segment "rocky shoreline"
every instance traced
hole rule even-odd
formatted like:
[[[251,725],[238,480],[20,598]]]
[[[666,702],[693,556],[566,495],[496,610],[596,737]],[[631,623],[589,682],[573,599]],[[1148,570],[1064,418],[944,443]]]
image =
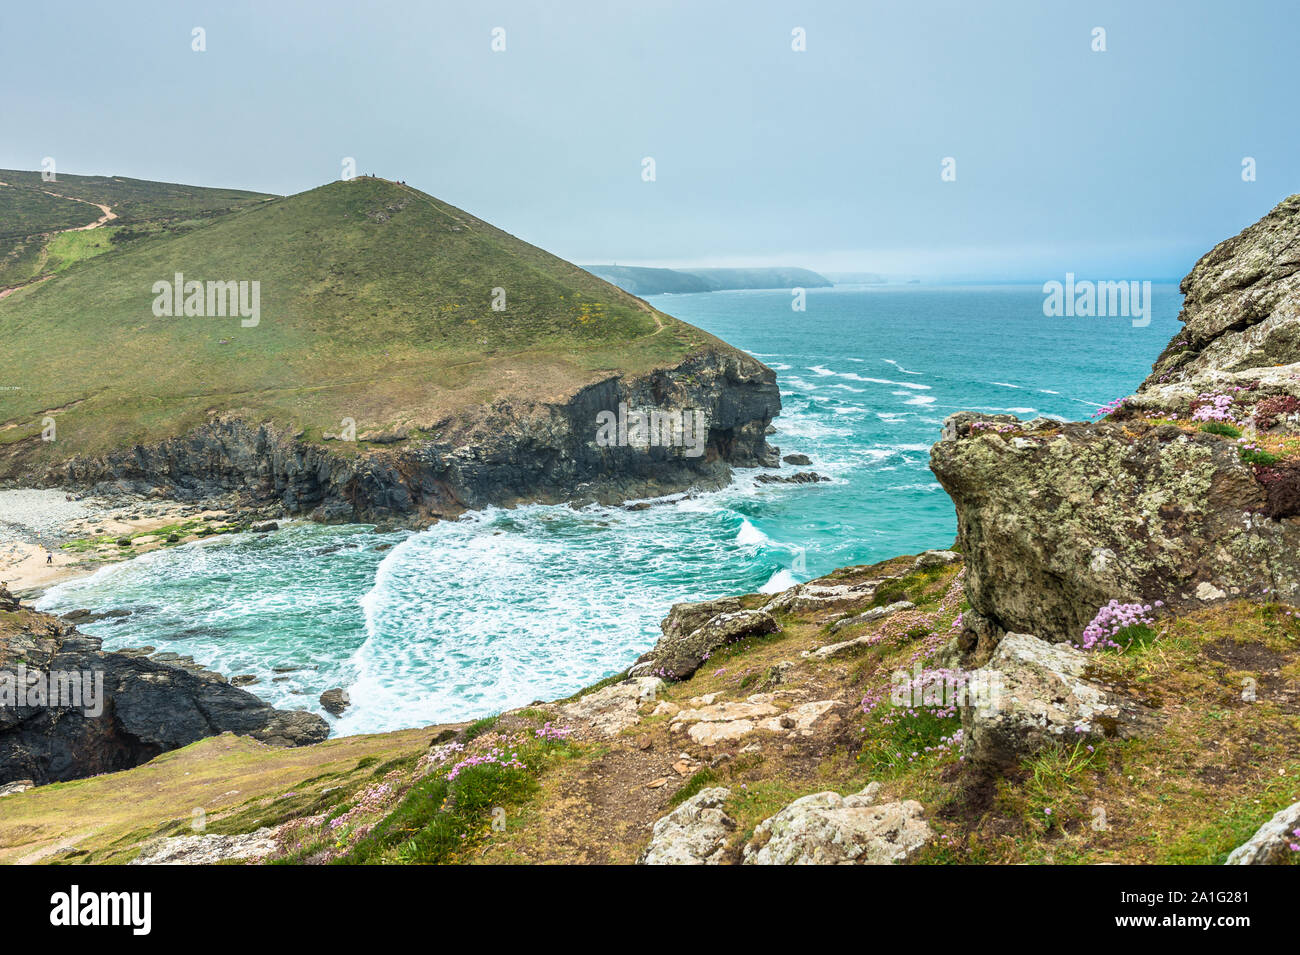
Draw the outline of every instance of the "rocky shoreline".
[[[298,746],[323,741],[330,731],[324,719],[305,711],[277,710],[188,658],[149,656],[143,651],[103,652],[99,638],[80,633],[75,625],[22,605],[8,590],[0,587],[0,784],[24,781],[37,785],[127,769],[205,737],[231,731],[276,746]]]
[[[381,433],[363,432],[350,442],[328,435],[320,442],[307,441],[305,434],[246,419],[236,411],[217,414],[201,428],[155,445],[133,447],[96,458],[77,457],[36,474],[27,472],[16,449],[0,465],[4,487],[66,487],[84,493],[113,492],[199,503],[235,494],[248,510],[270,509],[323,522],[356,522],[418,527],[477,508],[528,503],[614,503],[699,488],[721,488],[731,479],[731,467],[780,467],[780,450],[767,444],[767,430],[782,406],[774,372],[744,353],[719,347],[700,350],[678,364],[635,377],[615,376],[583,388],[565,400],[547,404],[518,404],[504,400],[421,430],[396,429]],[[670,416],[702,411],[708,434],[698,455],[678,446],[597,443],[598,416],[621,407],[655,410]]]

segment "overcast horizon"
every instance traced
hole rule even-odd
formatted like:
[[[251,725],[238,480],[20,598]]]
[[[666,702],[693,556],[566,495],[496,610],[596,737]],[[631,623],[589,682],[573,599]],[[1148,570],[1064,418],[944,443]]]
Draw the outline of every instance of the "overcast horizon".
[[[621,11],[582,1],[541,9],[523,2],[407,9],[398,4],[136,4],[127,9],[74,3],[61,7],[58,30],[48,28],[48,9],[31,5],[9,9],[0,43],[0,75],[17,95],[7,103],[0,167],[38,170],[46,156],[64,173],[113,175],[289,194],[339,178],[347,156],[359,172],[407,181],[571,262],[674,267],[777,265],[943,281],[1045,281],[1071,271],[1083,277],[1177,279],[1214,244],[1253,222],[1300,186],[1300,129],[1293,120],[1292,44],[1300,12],[1285,3],[1255,4],[1252,17],[1213,4],[1158,1],[1133,10],[1118,2],[1075,11],[1025,2],[972,10],[960,4],[756,3],[742,17],[684,2],[647,2]]]

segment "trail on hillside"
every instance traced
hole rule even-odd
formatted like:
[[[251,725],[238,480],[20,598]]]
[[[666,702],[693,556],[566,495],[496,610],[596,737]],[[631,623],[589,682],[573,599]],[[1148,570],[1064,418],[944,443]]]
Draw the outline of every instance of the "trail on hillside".
[[[85,203],[94,206],[100,210],[102,214],[98,220],[83,226],[53,231],[41,234],[52,238],[65,232],[88,231],[101,227],[118,218],[108,205],[63,195],[46,190],[42,190],[45,194],[58,198]],[[20,289],[40,282],[50,277],[50,274],[39,274],[27,280],[8,287],[0,288],[0,299]],[[47,261],[48,242],[42,253],[42,269]],[[0,186],[7,186],[7,183],[0,182]]]
[[[100,219],[84,226],[55,231],[49,234],[54,235],[74,231],[88,231],[102,226],[108,222],[117,218],[116,214],[111,211],[111,207],[107,205],[43,190],[46,194],[57,198],[66,199],[92,205],[100,209],[103,214]]]

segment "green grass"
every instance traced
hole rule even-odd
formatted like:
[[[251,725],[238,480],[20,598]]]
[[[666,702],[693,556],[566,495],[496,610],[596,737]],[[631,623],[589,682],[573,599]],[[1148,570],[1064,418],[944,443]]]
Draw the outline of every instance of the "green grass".
[[[939,749],[962,725],[957,715],[938,715],[937,709],[926,707],[901,707],[885,701],[878,706],[868,719],[864,742],[856,760],[871,773],[885,779],[910,772],[917,763],[928,762],[945,754],[956,755],[955,750]]]
[[[113,237],[121,231],[121,227],[105,226],[94,230],[63,233],[53,238],[46,246],[47,261],[44,271],[59,272],[78,262],[100,255],[113,249]]]
[[[1240,460],[1247,464],[1269,467],[1278,464],[1283,458],[1277,455],[1261,450],[1242,448],[1239,451]]]
[[[451,781],[444,770],[436,770],[415,783],[392,811],[334,862],[338,864],[434,864],[450,862],[491,833],[494,826],[508,824],[508,809],[526,801],[538,788],[537,778],[552,760],[566,758],[573,752],[569,743],[558,741],[546,741],[523,745],[516,753],[524,768],[487,763],[464,767]],[[296,862],[320,848],[308,846],[281,861]]]
[[[499,721],[499,716],[494,715],[477,720],[471,723],[463,732],[462,737],[463,741],[467,742],[493,729]]]
[[[235,209],[260,203],[271,196],[240,190],[215,189],[104,176],[57,175],[55,182],[44,182],[37,171],[0,170],[0,224],[0,290],[60,271],[89,256],[112,251],[140,238],[162,233],[181,234]],[[96,205],[108,205],[116,217],[114,225],[83,232],[65,232],[95,223],[103,215]]]
[[[717,775],[711,768],[705,768],[695,773],[675,792],[669,797],[668,804],[675,807],[717,782]]]
[[[215,413],[231,411],[317,436],[352,417],[359,432],[400,426],[435,433],[451,413],[484,406],[500,396],[547,401],[614,373],[640,373],[675,362],[697,347],[724,345],[579,269],[432,197],[382,179],[341,182],[230,212],[182,234],[160,232],[91,258],[70,239],[66,269],[0,300],[0,330],[10,359],[0,395],[0,478],[16,476],[70,457],[160,441],[194,429]],[[258,327],[242,327],[238,318],[155,318],[153,283],[171,280],[177,271],[194,280],[259,281],[262,315]],[[58,441],[39,441],[40,420],[49,413],[58,421]],[[506,289],[506,311],[492,310],[493,288]]]
[[[1221,436],[1233,438],[1240,438],[1242,434],[1241,428],[1222,422],[1212,422],[1203,423],[1199,429],[1200,431]]]

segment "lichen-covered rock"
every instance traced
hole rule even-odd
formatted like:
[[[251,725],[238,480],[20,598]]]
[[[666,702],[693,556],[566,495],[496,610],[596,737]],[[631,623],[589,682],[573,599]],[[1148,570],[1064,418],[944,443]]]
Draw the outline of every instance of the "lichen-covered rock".
[[[629,671],[634,675],[654,675],[683,680],[692,675],[713,652],[728,644],[747,637],[772,633],[780,629],[768,611],[737,609],[741,605],[733,597],[717,601],[675,605],[661,625],[663,636],[650,651],[643,655]]]
[[[1188,608],[1227,598],[1263,595],[1300,602],[1300,467],[1287,463],[1245,463],[1233,437],[1188,430],[1161,420],[1195,423],[1193,409],[1223,401],[1239,426],[1267,430],[1273,438],[1300,432],[1300,234],[1300,196],[1292,196],[1261,220],[1206,254],[1184,280],[1183,329],[1157,361],[1149,379],[1109,420],[1093,424],[959,414],[949,418],[931,455],[931,467],[955,502],[970,604],[965,650],[978,637],[987,650],[1006,631],[1031,632],[1051,641],[1077,639],[1099,608],[1113,599]]]
[[[913,570],[920,570],[945,566],[961,561],[961,555],[953,551],[945,550],[930,550],[919,554],[913,564]]]
[[[210,834],[171,837],[146,845],[136,858],[131,861],[130,865],[209,865],[231,860],[256,861],[274,853],[277,848],[272,828],[263,828],[251,833],[235,835]]]
[[[1267,518],[1267,493],[1230,439],[1163,426],[1133,432],[1121,423],[1057,424],[1028,431],[1019,445],[994,430],[970,430],[979,417],[962,413],[948,420],[949,436],[932,447],[931,468],[955,502],[966,567],[966,592],[973,610],[1000,631],[1033,632],[1050,641],[1077,640],[1098,609],[1112,599],[1151,603],[1159,599],[1174,607],[1196,607],[1206,602],[1201,584],[1209,584],[1223,596],[1259,595],[1267,589],[1285,598],[1300,599],[1300,521]]]
[[[1231,853],[1225,863],[1231,865],[1258,865],[1281,864],[1300,855],[1290,847],[1300,844],[1300,801],[1279,811],[1246,842]]]
[[[884,606],[876,607],[862,613],[847,617],[837,621],[831,626],[831,632],[835,633],[852,626],[875,622],[902,611],[916,609],[912,602],[904,600],[895,602]],[[828,655],[819,653],[816,655]]]
[[[637,723],[640,718],[640,704],[655,700],[665,682],[657,677],[636,677],[616,683],[587,694],[570,703],[559,706],[559,714],[566,719],[584,724],[597,736],[612,736]]]
[[[685,801],[668,815],[660,819],[653,825],[651,841],[638,860],[639,865],[715,865],[723,862],[727,839],[736,827],[736,822],[721,808],[731,793],[727,788],[716,787],[703,790]]]
[[[1181,316],[1185,330],[1158,359],[1148,385],[1173,380],[1189,380],[1202,376],[1289,364],[1300,360],[1300,194],[1284,199],[1269,214],[1233,237],[1221,242],[1198,261],[1180,285],[1184,298]]]
[[[834,792],[816,793],[796,800],[760,824],[743,850],[743,864],[794,865],[832,864],[891,864],[904,861],[925,845],[935,835],[923,818],[921,804],[912,800],[877,804],[874,800],[878,784],[872,783],[860,793],[844,797]]]
[[[961,707],[966,760],[981,767],[1004,769],[1016,766],[1025,757],[1054,744],[1140,736],[1152,732],[1159,724],[1155,713],[1144,705],[1111,692],[1085,678],[1089,661],[1085,653],[1068,646],[1048,643],[1028,634],[1007,633],[1000,642],[987,666],[971,673],[971,684],[988,690],[980,704]]]

